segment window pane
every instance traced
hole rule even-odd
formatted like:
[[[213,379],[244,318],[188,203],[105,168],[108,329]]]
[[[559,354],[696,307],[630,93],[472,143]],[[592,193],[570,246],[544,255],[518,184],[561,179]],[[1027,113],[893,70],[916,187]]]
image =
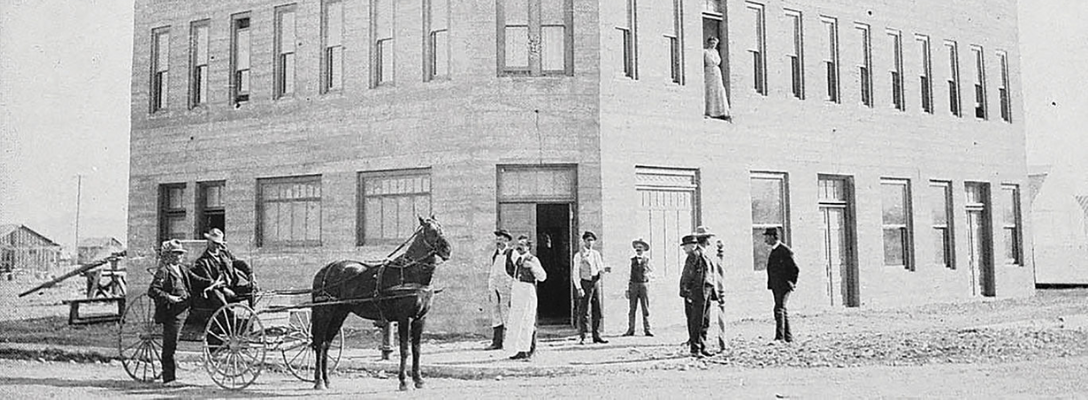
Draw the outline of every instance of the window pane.
[[[397,222],[398,212],[399,214],[398,204],[395,197],[386,197],[382,199],[382,233],[378,238],[383,239],[393,237],[396,233],[398,223]]]
[[[394,78],[394,61],[395,57],[394,48],[394,40],[391,39],[383,41],[380,47],[380,52],[381,60],[379,60],[381,67],[379,79],[380,82],[392,82]]]
[[[343,46],[335,46],[337,47],[328,48],[327,51],[328,84],[328,89],[341,89],[343,82]]]
[[[208,62],[208,34],[209,28],[206,24],[195,28],[194,32],[195,50],[195,61],[197,65],[206,65]]]
[[[513,68],[528,68],[529,63],[528,58],[528,48],[529,30],[527,26],[507,26],[505,29],[505,56],[506,54],[505,66]]]
[[[290,53],[294,52],[296,44],[296,39],[295,32],[296,28],[295,21],[295,12],[291,11],[289,12],[284,12],[281,16],[280,27],[281,31],[280,48],[281,53]]]
[[[724,13],[724,8],[722,5],[722,0],[704,0],[703,12],[707,12],[720,14]]]
[[[1003,188],[1002,192],[1005,194],[1003,199],[1002,210],[1003,208],[1002,220],[1005,225],[1010,225],[1014,226],[1017,224],[1016,211],[1016,197],[1017,191],[1013,189]]]
[[[752,191],[752,216],[754,224],[783,224],[783,204],[782,181],[774,179],[751,179]]]
[[[321,219],[320,205],[319,201],[309,201],[305,203],[307,208],[306,214],[307,218],[305,239],[308,241],[320,241]]]
[[[931,201],[932,224],[945,226],[948,225],[948,216],[947,199],[949,188],[947,185],[942,185],[938,186],[931,186],[931,191],[930,195]]]
[[[904,236],[905,230],[897,228],[885,228],[883,237],[884,243],[884,257],[885,265],[895,266],[904,265]]]
[[[504,12],[505,25],[528,25],[528,7],[529,0],[506,0]]]
[[[365,226],[364,238],[377,239],[382,238],[381,233],[381,226],[382,222],[381,215],[383,214],[382,203],[380,199],[376,198],[367,198],[364,205],[365,213],[364,228]]]
[[[1003,228],[1004,258],[1007,263],[1016,263],[1018,256],[1016,249],[1016,230],[1011,228]]]
[[[188,239],[187,231],[185,227],[185,221],[184,216],[171,216],[167,218],[168,239],[177,239],[181,240]]]
[[[162,32],[157,35],[156,40],[157,40],[156,47],[156,71],[165,71],[169,69],[169,32]]]
[[[947,266],[948,264],[947,255],[949,239],[947,229],[934,229],[933,233],[934,239],[933,256],[934,264],[942,266]]]
[[[182,198],[184,190],[183,188],[174,187],[167,190],[168,201],[167,202],[169,209],[183,209]]]
[[[907,221],[904,207],[906,196],[906,186],[898,184],[882,184],[883,223],[886,225],[906,225]]]
[[[236,62],[236,70],[245,70],[250,68],[250,34],[248,29],[237,31],[237,43],[236,41],[237,49],[236,48],[237,54],[235,62]]]
[[[548,71],[561,71],[565,69],[565,41],[564,39],[565,27],[561,26],[543,26],[541,31],[542,37],[542,60],[542,69]]]
[[[295,54],[293,53],[282,55],[282,72],[283,76],[282,83],[282,88],[283,94],[290,94],[294,92],[295,86]]]
[[[563,25],[565,20],[564,15],[564,11],[566,0],[546,0],[540,2],[541,12],[541,25]]]
[[[342,41],[343,19],[343,10],[341,2],[333,2],[327,4],[326,15],[327,20],[326,33],[326,46],[329,47],[341,45]]]
[[[449,74],[448,39],[447,31],[434,32],[433,39],[432,56],[434,61],[433,68],[433,74],[436,76],[446,76]]]

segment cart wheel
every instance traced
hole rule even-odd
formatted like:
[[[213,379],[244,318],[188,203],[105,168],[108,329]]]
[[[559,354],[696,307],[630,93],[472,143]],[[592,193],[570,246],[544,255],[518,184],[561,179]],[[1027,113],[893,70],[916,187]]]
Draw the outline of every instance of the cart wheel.
[[[311,329],[310,310],[291,311],[288,330],[284,336],[280,348],[285,365],[292,375],[303,381],[314,382],[315,353],[311,345],[313,340]],[[330,344],[329,353],[329,372],[335,371],[341,356],[344,342],[343,328],[341,329]]]
[[[266,339],[263,325],[253,309],[243,304],[233,303],[222,307],[213,313],[206,326],[203,344],[205,369],[216,384],[223,388],[231,390],[241,390],[253,383],[262,371],[266,352]]]
[[[122,364],[127,374],[136,381],[145,382],[151,382],[160,378],[162,371],[161,355],[163,335],[154,320],[155,305],[146,294],[141,294],[128,303],[119,324],[118,345],[119,353]]]

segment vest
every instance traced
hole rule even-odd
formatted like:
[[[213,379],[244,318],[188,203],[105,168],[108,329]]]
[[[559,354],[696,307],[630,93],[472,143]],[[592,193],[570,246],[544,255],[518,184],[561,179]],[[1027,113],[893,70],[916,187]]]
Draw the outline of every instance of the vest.
[[[531,269],[532,268],[525,268],[524,265],[525,260],[530,259],[535,256],[528,254],[523,258],[518,260],[516,264],[516,275],[513,277],[520,282],[531,283],[536,283],[536,279]]]
[[[632,256],[631,261],[630,282],[635,283],[644,283],[648,282],[645,271],[646,269],[646,263],[650,260],[646,257]]]

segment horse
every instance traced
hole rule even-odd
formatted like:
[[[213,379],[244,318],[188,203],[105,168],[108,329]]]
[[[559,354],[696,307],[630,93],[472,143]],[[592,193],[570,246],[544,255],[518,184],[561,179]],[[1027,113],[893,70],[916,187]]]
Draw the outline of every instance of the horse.
[[[312,298],[314,305],[311,318],[312,346],[315,352],[315,390],[328,389],[327,361],[330,344],[338,333],[346,317],[351,313],[368,320],[397,322],[401,358],[399,374],[400,390],[407,390],[405,371],[409,336],[412,344],[412,377],[416,388],[423,388],[423,380],[420,374],[420,340],[433,294],[430,284],[436,265],[449,259],[451,252],[450,244],[443,235],[440,224],[432,217],[419,219],[419,227],[405,242],[410,244],[401,256],[376,264],[369,264],[349,260],[333,262],[318,271],[313,280]]]

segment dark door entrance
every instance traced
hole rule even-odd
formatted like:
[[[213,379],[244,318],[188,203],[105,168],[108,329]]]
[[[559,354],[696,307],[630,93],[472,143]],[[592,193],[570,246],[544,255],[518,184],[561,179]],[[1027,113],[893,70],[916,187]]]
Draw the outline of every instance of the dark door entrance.
[[[569,204],[536,204],[536,254],[547,273],[547,279],[538,285],[538,319],[541,324],[569,324],[572,313],[572,299],[570,279],[570,264],[572,259],[571,246],[571,217]]]

